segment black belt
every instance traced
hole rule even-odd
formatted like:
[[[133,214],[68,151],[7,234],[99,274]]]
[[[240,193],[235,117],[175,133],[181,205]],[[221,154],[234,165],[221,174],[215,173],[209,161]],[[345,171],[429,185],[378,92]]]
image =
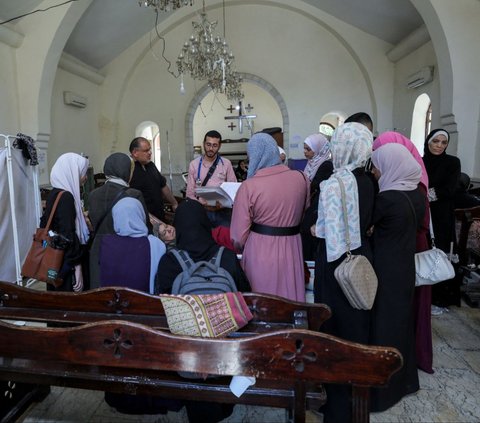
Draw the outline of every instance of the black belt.
[[[276,236],[289,236],[296,235],[300,233],[300,225],[292,227],[276,227],[260,224],[254,222],[251,226],[251,231],[261,234],[265,235]]]

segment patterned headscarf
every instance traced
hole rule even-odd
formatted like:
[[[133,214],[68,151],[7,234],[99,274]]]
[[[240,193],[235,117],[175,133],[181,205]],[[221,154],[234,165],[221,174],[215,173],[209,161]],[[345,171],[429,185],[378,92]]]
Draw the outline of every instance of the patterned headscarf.
[[[269,134],[263,133],[258,133],[253,135],[247,144],[247,152],[249,160],[249,165],[247,179],[253,177],[258,170],[281,164],[280,155],[276,141]]]
[[[373,144],[373,150],[377,150],[379,148],[384,145],[393,143],[398,144],[405,146],[410,153],[421,167],[422,171],[421,183],[428,189],[428,176],[423,160],[416,147],[411,140],[407,138],[401,134],[397,132],[391,131],[383,133],[376,138]]]
[[[341,191],[338,179],[342,180],[345,191],[345,201],[350,238],[350,251],[361,246],[358,188],[355,177],[352,172],[355,168],[363,167],[371,155],[373,139],[373,135],[364,125],[357,123],[346,123],[337,128],[333,134],[330,144],[334,169],[334,174],[320,185],[320,195],[318,209],[318,218],[316,224],[316,237],[325,238],[327,250],[327,261],[332,262],[339,258],[347,251],[346,234]]]
[[[322,163],[329,159],[331,155],[329,142],[325,136],[321,134],[317,133],[309,136],[304,140],[304,144],[305,144],[314,152],[314,156],[310,159],[308,161],[304,171],[309,180],[312,181],[318,169]]]
[[[406,191],[411,191],[416,189],[421,179],[422,173],[421,167],[415,159],[407,149],[407,148],[399,144],[391,143],[383,146],[375,150],[372,154],[372,161],[375,167],[380,171],[381,175],[379,179],[379,184],[380,192],[391,190]]]
[[[76,233],[82,245],[86,244],[89,236],[89,232],[83,212],[80,194],[80,179],[86,175],[89,164],[88,159],[75,153],[65,153],[59,157],[51,169],[50,180],[52,187],[68,191],[73,195],[76,209]]]

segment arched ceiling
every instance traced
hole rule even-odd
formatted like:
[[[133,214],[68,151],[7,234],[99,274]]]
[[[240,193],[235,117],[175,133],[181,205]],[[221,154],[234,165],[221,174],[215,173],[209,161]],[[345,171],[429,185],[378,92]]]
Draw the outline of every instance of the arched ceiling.
[[[65,48],[66,52],[94,68],[100,69],[115,58],[152,28],[155,23],[155,14],[152,9],[139,7],[138,0],[93,0],[91,4],[77,24],[69,39]],[[409,0],[291,0],[292,2],[305,3],[318,8],[325,12],[393,45],[397,43],[423,24],[422,19]],[[5,20],[35,10],[42,4],[42,0],[0,1],[0,16]],[[169,15],[161,14],[160,20],[164,19]],[[55,5],[64,2],[59,0]]]

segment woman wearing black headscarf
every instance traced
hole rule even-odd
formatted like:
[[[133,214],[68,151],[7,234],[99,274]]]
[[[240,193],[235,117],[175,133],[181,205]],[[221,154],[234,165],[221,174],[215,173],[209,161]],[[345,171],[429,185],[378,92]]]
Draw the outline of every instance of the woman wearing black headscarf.
[[[176,248],[187,251],[192,260],[196,262],[204,260],[209,261],[218,251],[220,247],[214,240],[211,233],[212,227],[204,208],[197,200],[187,199],[180,203],[175,213],[174,224],[176,232]],[[170,294],[175,277],[182,272],[182,267],[172,252],[167,252],[160,261],[156,278],[155,289],[156,293]],[[242,292],[246,292],[250,291],[250,286],[234,252],[230,250],[225,249],[222,255],[220,266],[230,273],[236,284],[238,291]]]
[[[428,135],[425,142],[423,159],[428,175],[430,208],[435,238],[435,245],[446,253],[450,253],[450,246],[452,242],[456,245],[455,228],[454,203],[455,191],[461,168],[460,162],[457,157],[446,154],[450,136],[448,132],[442,129],[434,129]],[[460,305],[460,283],[456,278],[433,285],[432,290],[432,304],[442,308],[451,305]],[[440,314],[443,309],[435,309],[436,314]]]
[[[174,224],[176,231],[176,248],[187,251],[192,260],[196,262],[204,260],[209,261],[218,251],[220,247],[213,239],[211,234],[212,226],[204,208],[197,200],[187,199],[180,203],[175,213]],[[185,401],[188,418],[190,423],[202,423],[206,421],[214,423],[224,419],[233,412],[233,404],[221,404],[198,401]],[[172,252],[171,250],[161,258],[158,268],[155,285],[155,293],[160,294],[170,294],[175,277],[182,272],[182,267]],[[220,263],[221,267],[230,273],[239,291],[244,292],[250,291],[250,286],[234,252],[225,248]]]
[[[130,197],[138,199],[141,203],[144,209],[146,218],[145,222],[150,233],[152,232],[147,210],[142,193],[138,190],[129,187],[129,183],[133,169],[133,163],[130,157],[123,153],[112,153],[105,161],[104,166],[104,173],[107,179],[104,185],[92,191],[89,195],[89,217],[95,231],[93,241],[90,250],[89,262],[90,272],[90,288],[98,288],[100,285],[99,255],[101,236],[105,234],[115,234],[112,213],[113,206],[123,197]]]

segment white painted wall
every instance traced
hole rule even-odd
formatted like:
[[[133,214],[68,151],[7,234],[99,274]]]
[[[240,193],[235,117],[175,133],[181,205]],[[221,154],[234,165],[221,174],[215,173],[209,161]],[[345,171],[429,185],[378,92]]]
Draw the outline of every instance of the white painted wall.
[[[194,146],[201,146],[205,133],[212,129],[218,130],[224,139],[229,139],[250,138],[250,132],[245,121],[243,123],[242,133],[239,132],[238,119],[226,120],[224,116],[233,117],[238,116],[238,109],[231,112],[226,109],[231,106],[235,107],[237,104],[226,100],[225,96],[220,94],[216,96],[211,92],[202,101],[195,114],[194,121]],[[243,110],[244,114],[251,115],[257,115],[256,119],[252,119],[254,132],[270,127],[282,127],[283,123],[280,109],[274,98],[267,92],[263,89],[251,83],[246,82],[242,85],[245,96],[242,102],[244,108],[249,104],[254,107],[250,112]],[[232,129],[228,126],[232,123],[237,126]]]
[[[429,94],[432,104],[432,128],[440,127],[440,91],[437,62],[432,42],[428,42],[396,63],[394,89],[393,126],[389,128],[381,128],[381,132],[394,129],[409,138],[411,131],[412,115],[416,99],[423,93]],[[406,81],[409,76],[425,66],[434,66],[434,80],[418,88],[408,89],[406,85]]]
[[[18,116],[18,104],[16,92],[16,87],[17,85],[15,76],[16,74],[15,49],[0,42],[0,126],[0,133],[14,135],[18,132],[20,132]]]
[[[84,79],[59,68],[56,75],[52,98],[52,120],[48,159],[50,169],[61,154],[68,152],[83,153],[88,156],[95,173],[102,171],[104,161],[106,157],[102,152],[100,145],[99,120],[99,89],[97,85]],[[70,91],[86,98],[87,106],[83,109],[64,104],[63,91]]]

